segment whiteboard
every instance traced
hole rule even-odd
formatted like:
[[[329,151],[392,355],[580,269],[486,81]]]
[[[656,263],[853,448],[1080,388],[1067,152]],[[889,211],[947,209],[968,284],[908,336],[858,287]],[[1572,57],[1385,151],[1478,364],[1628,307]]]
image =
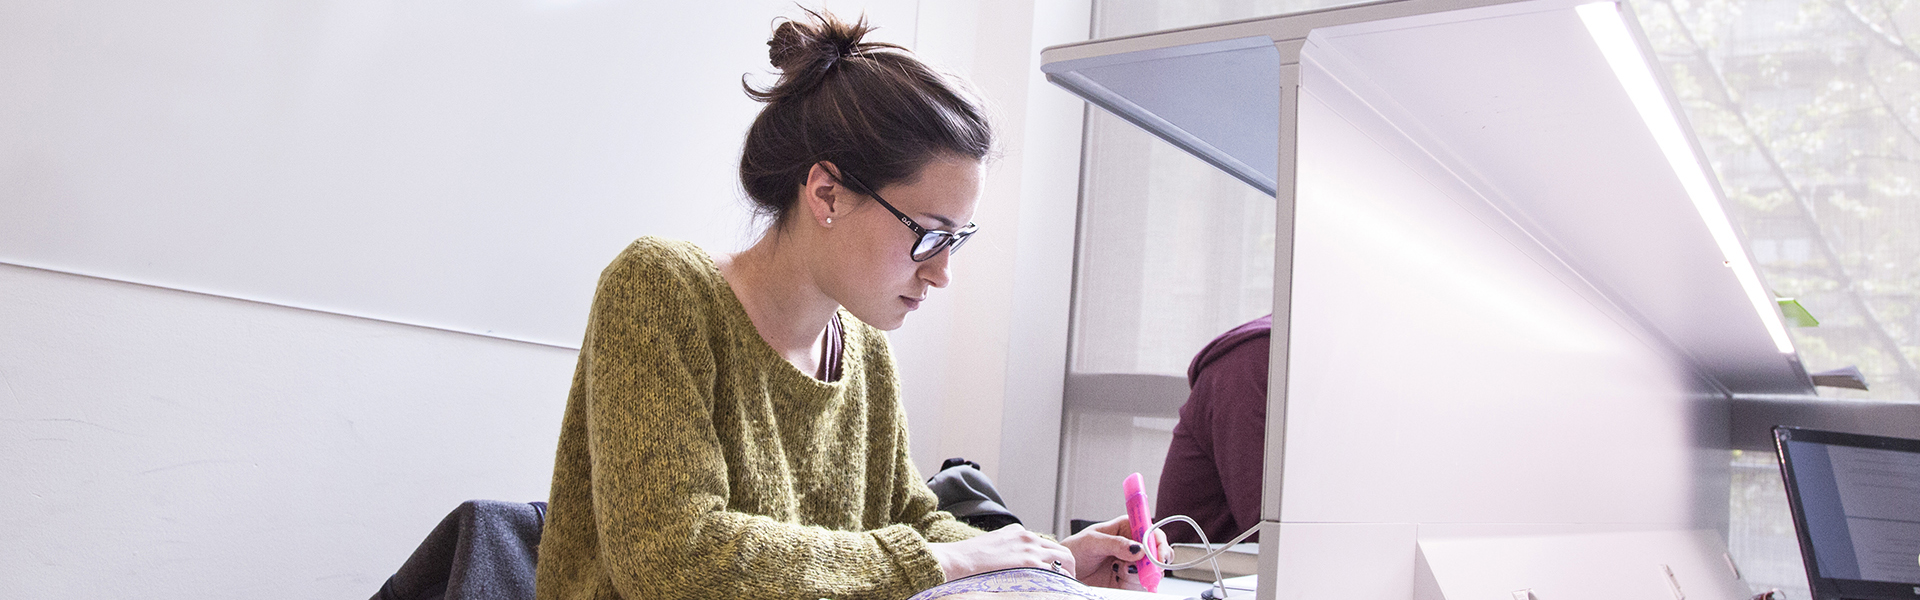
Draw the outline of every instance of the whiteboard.
[[[799,14],[794,2],[766,0],[722,3],[571,0],[385,2],[376,0],[248,2],[118,0],[82,3],[0,2],[0,172],[0,262],[565,347],[578,347],[597,274],[628,242],[644,234],[692,240],[715,252],[743,248],[757,232],[734,173],[743,134],[759,107],[740,91],[743,74],[767,82],[766,40],[774,16]],[[846,17],[865,12],[883,28],[872,38],[913,46],[918,9],[913,0],[827,3]]]

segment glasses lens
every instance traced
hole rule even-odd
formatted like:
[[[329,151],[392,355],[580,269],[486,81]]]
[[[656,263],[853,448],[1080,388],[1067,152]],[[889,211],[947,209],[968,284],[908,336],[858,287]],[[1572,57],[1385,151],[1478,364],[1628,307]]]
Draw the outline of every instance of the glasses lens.
[[[957,253],[964,244],[971,238],[972,231],[962,231],[954,235],[949,247],[949,253]]]
[[[936,255],[942,250],[946,248],[951,238],[951,234],[939,231],[931,231],[922,235],[913,248],[911,256],[915,261],[925,261]]]

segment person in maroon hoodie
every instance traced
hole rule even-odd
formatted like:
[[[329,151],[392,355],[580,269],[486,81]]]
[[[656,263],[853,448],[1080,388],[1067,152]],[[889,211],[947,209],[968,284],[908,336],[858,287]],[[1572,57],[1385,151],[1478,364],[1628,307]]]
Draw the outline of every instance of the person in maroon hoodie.
[[[1225,542],[1259,523],[1268,375],[1269,343],[1272,318],[1270,314],[1234,328],[1213,339],[1194,358],[1187,373],[1191,395],[1182,407],[1158,484],[1156,520],[1172,515],[1187,515],[1199,523],[1211,542]],[[1169,542],[1199,542],[1199,538],[1187,527],[1169,527],[1164,530]],[[1244,541],[1257,542],[1257,535]]]

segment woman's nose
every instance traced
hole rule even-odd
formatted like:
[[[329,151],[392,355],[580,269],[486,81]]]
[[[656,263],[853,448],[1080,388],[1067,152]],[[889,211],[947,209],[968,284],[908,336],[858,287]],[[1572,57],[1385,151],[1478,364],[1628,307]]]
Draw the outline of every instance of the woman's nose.
[[[951,249],[943,249],[934,256],[920,263],[918,271],[919,277],[935,288],[944,288],[949,284],[951,277],[948,262],[951,253]]]

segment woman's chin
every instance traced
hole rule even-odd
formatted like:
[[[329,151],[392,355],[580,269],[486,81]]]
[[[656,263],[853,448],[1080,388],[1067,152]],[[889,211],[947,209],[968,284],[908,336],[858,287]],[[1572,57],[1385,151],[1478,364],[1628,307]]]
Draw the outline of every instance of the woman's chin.
[[[875,311],[845,305],[847,312],[864,324],[883,331],[892,331],[901,327],[908,316],[908,311],[898,309]]]
[[[904,325],[906,315],[902,315],[892,316],[890,319],[882,320],[869,321],[865,319],[860,320],[875,328],[884,331],[894,331]]]

